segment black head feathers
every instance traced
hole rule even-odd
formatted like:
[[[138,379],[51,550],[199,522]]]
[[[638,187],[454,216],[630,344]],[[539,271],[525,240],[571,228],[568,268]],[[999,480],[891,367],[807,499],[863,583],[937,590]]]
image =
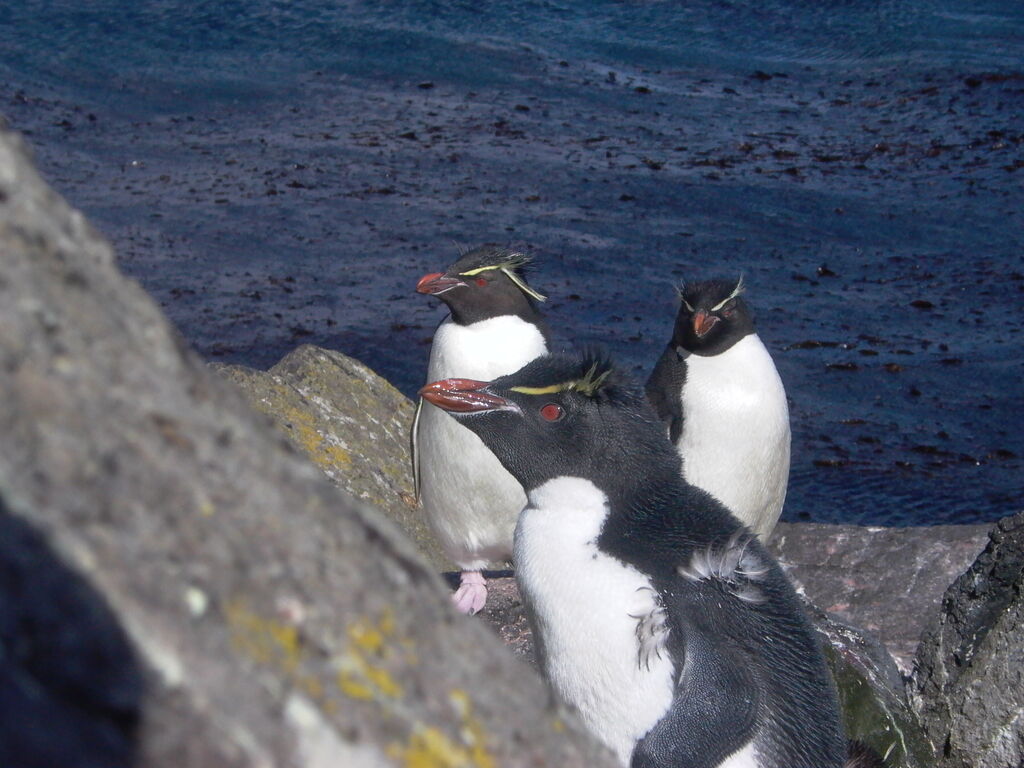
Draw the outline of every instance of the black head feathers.
[[[619,372],[611,359],[605,352],[598,350],[589,350],[582,355],[552,354],[539,358],[515,373],[493,381],[494,388],[526,395],[540,395],[562,393],[575,393],[599,404],[605,403],[628,406],[634,406],[645,401],[642,393],[630,380]]]
[[[679,296],[684,309],[692,313],[700,309],[708,311],[716,311],[722,308],[729,300],[739,298],[746,290],[742,274],[737,280],[721,279],[713,279],[705,281],[693,281],[685,283],[678,288]]]
[[[488,244],[471,250],[462,255],[449,270],[450,275],[465,278],[475,277],[484,272],[497,271],[502,273],[527,295],[537,301],[545,301],[546,297],[529,286],[526,281],[527,268],[532,258],[524,252]]]
[[[716,279],[705,281],[687,283],[679,289],[680,305],[674,329],[671,345],[681,352],[707,356],[720,354],[754,331],[753,313],[742,297],[745,289],[743,277],[733,280]]]

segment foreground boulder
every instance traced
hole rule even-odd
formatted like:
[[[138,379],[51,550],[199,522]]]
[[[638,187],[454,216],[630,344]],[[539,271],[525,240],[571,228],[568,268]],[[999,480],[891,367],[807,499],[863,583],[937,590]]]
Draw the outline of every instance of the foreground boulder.
[[[237,365],[212,364],[213,369],[239,386],[251,404],[271,417],[281,432],[339,487],[385,513],[405,531],[438,572],[453,569],[418,507],[413,486],[410,435],[415,412],[412,402],[381,377],[360,362],[341,353],[304,344],[280,360],[268,372]]]
[[[1000,521],[990,534],[988,545],[971,567],[946,591],[940,612],[925,634],[916,659],[912,688],[922,723],[940,757],[936,765],[952,768],[1016,768],[1024,764],[1024,511]]]
[[[0,687],[0,744],[19,744],[18,766],[351,766],[608,766],[612,760],[568,718],[550,707],[543,683],[480,624],[454,614],[434,569],[388,519],[339,491],[182,342],[147,295],[118,272],[109,246],[37,176],[18,137],[0,131],[0,393],[0,495],[14,526],[35,554],[19,562],[25,547],[0,549],[3,574],[30,574],[6,584],[0,599],[45,600],[49,587],[68,593],[68,626],[53,625],[55,648],[42,663],[15,642],[38,609],[21,605],[0,615],[0,672],[19,681]],[[109,690],[94,690],[111,654],[123,660]],[[53,705],[33,712],[17,696],[26,690],[42,691]],[[46,735],[68,739],[59,756],[47,751]],[[25,578],[41,580],[37,593],[25,587]]]

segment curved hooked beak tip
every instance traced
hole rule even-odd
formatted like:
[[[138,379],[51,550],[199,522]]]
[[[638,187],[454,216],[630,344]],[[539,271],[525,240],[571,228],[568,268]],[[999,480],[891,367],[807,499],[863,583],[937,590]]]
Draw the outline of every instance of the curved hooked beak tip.
[[[718,317],[710,314],[706,311],[702,309],[697,311],[694,315],[693,322],[694,331],[698,338],[703,338],[719,321]]]
[[[421,397],[443,410],[455,413],[468,413],[510,409],[516,408],[512,402],[486,391],[489,382],[451,378],[427,384],[418,392]]]
[[[423,294],[432,295],[439,295],[451,289],[465,284],[456,278],[449,277],[442,273],[430,273],[422,277],[418,282],[416,287],[416,291]]]

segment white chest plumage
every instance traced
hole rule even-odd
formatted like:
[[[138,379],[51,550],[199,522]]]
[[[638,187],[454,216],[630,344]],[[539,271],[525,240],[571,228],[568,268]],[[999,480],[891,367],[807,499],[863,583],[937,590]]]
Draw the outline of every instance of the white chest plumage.
[[[711,493],[764,539],[770,534],[781,512],[787,488],[790,459],[790,424],[784,388],[770,355],[756,334],[750,334],[721,354],[712,356],[691,355],[686,358],[687,370],[682,393],[683,431],[677,443],[687,481]]]
[[[518,514],[527,501],[523,490],[476,435],[440,409],[424,402],[419,418],[415,437],[420,479],[420,495],[425,513],[450,557],[464,570],[478,570],[491,561],[507,559],[511,553],[513,532]],[[428,382],[455,377],[487,381],[515,371],[547,351],[543,336],[535,325],[513,316],[502,316],[463,326],[447,318],[435,332],[428,370]]]
[[[646,575],[598,550],[596,543],[608,510],[606,496],[588,480],[561,476],[533,490],[519,520],[515,536],[516,577],[533,625],[535,642],[545,674],[558,695],[577,709],[586,725],[628,765],[636,742],[663,716],[672,702],[675,674],[674,666],[667,653],[650,655],[641,665],[637,621],[657,610],[656,596]]]

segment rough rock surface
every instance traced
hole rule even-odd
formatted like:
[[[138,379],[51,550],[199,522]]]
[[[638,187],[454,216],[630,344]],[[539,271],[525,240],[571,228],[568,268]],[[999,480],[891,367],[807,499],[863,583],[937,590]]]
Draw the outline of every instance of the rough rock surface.
[[[922,723],[941,756],[938,765],[951,768],[1018,768],[1024,764],[1024,578],[1024,511],[1000,521],[991,531],[987,546],[971,567],[950,586],[943,597],[941,613],[926,632],[917,656],[912,688]]]
[[[967,568],[986,544],[988,526],[939,526],[912,528],[886,528],[796,523],[779,523],[768,544],[787,572],[810,601],[842,621],[875,634],[891,653],[903,673],[909,673],[922,633],[937,611],[943,594],[949,584]]]
[[[612,762],[569,718],[551,708],[540,680],[479,624],[454,614],[435,572],[390,521],[340,492],[186,346],[144,291],[118,273],[110,247],[36,175],[18,138],[4,131],[0,135],[0,393],[0,495],[16,517],[38,531],[61,564],[97,591],[135,650],[145,687],[137,711],[131,697],[117,699],[114,710],[140,723],[132,766],[304,766],[602,766]],[[12,716],[11,688],[0,686],[0,742],[12,743],[12,729],[56,729],[52,718],[28,724]],[[88,644],[82,637],[52,661],[70,670],[79,662],[69,650]],[[69,766],[98,764],[68,744]],[[45,755],[22,755],[23,765],[47,764]],[[6,633],[1,658],[12,658]]]
[[[410,536],[438,572],[453,569],[418,507],[414,494],[410,450],[410,433],[415,411],[413,404],[394,387],[363,364],[339,352],[303,344],[265,372],[238,365],[213,364],[213,368],[239,385],[252,405],[269,415],[288,438],[317,464],[337,486],[382,510]]]
[[[902,677],[892,658],[883,646],[859,630],[843,623],[810,603],[806,603],[805,607],[817,630],[838,690],[845,732],[848,738],[855,739],[885,757],[888,768],[930,768],[933,763],[933,751],[920,726],[909,701]]]

